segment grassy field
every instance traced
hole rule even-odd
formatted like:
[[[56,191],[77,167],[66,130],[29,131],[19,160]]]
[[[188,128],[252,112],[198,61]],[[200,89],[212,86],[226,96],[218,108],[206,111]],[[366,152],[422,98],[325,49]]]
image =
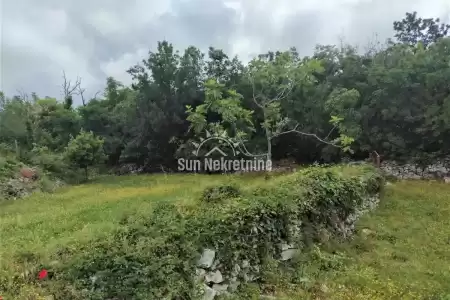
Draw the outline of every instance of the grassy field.
[[[386,187],[379,209],[364,217],[358,224],[358,234],[352,242],[333,246],[338,248],[343,261],[341,267],[318,272],[315,279],[323,287],[321,299],[439,299],[441,298],[424,298],[433,294],[450,294],[450,185],[434,182],[405,181],[394,183]],[[28,198],[8,203],[2,203],[0,208],[1,272],[8,274],[22,271],[27,267],[20,263],[20,257],[30,252],[44,262],[50,259],[50,255],[62,246],[71,247],[109,233],[120,225],[118,221],[126,215],[148,213],[156,201],[174,201],[179,204],[194,201],[205,187],[224,181],[238,182],[247,189],[265,183],[264,178],[243,176],[171,175],[148,175],[102,178],[91,184],[64,188],[53,194],[36,194]],[[311,299],[313,293],[300,284],[287,283],[281,279],[275,288],[281,299]]]
[[[139,176],[105,177],[90,184],[64,188],[53,194],[38,193],[28,198],[1,204],[0,213],[1,258],[3,267],[24,251],[33,253],[45,260],[46,255],[55,251],[58,247],[81,243],[102,235],[106,235],[120,225],[118,221],[122,218],[134,214],[148,214],[153,204],[162,201],[174,201],[178,203],[189,202],[198,197],[205,187],[222,182],[239,180],[249,187],[264,179],[244,176],[238,178],[231,176],[183,175],[143,175]]]
[[[358,232],[352,242],[336,246],[344,260],[344,266],[331,271],[322,272],[317,277],[326,291],[320,299],[420,299],[425,300],[450,299],[450,185],[436,182],[414,181],[403,181],[387,186],[378,209],[362,218],[357,225]],[[311,294],[296,290],[295,285],[290,292],[286,293],[284,299],[309,299]]]

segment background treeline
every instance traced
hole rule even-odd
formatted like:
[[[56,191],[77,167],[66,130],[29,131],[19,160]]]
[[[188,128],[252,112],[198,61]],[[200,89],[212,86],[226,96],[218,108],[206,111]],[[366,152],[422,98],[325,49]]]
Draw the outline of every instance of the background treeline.
[[[77,107],[73,106],[72,95],[84,96],[81,82],[64,79],[63,88],[65,99],[41,98],[37,95],[20,95],[10,98],[0,93],[0,141],[2,153],[10,153],[26,164],[38,166],[48,172],[66,174],[73,166],[86,170],[89,166],[104,162],[104,167],[114,167],[130,163],[144,167],[146,171],[177,168],[176,158],[191,153],[191,141],[199,139],[201,129],[219,127],[237,133],[242,115],[252,127],[245,135],[245,144],[251,153],[265,153],[270,146],[272,159],[290,158],[300,162],[335,161],[349,155],[355,158],[366,158],[370,152],[375,150],[386,159],[426,161],[450,154],[450,50],[449,25],[441,24],[439,19],[421,19],[414,13],[407,13],[404,19],[394,23],[395,37],[382,44],[374,44],[364,50],[348,45],[318,45],[311,57],[300,57],[295,49],[266,53],[245,64],[236,57],[230,57],[221,50],[211,47],[206,55],[193,45],[180,53],[167,41],[159,42],[157,49],[138,65],[131,67],[128,72],[133,79],[132,86],[125,86],[113,78],[108,78],[104,93],[92,99],[83,99],[83,104]],[[334,143],[338,137],[350,137],[352,152],[344,151]],[[299,132],[285,133],[295,128]]]

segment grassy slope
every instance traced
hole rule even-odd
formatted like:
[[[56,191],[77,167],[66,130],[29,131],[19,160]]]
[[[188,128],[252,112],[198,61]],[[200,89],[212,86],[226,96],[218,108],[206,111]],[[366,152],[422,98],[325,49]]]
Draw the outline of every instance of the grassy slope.
[[[0,270],[21,268],[14,263],[18,255],[25,252],[36,254],[43,260],[61,246],[75,245],[100,236],[106,235],[117,227],[121,218],[131,214],[147,214],[151,208],[152,203],[160,201],[190,202],[207,186],[220,182],[238,180],[231,176],[181,175],[144,175],[140,176],[106,177],[91,184],[64,188],[53,194],[38,193],[28,198],[2,204],[0,208],[1,266]],[[237,179],[246,186],[257,184],[264,179],[245,176]]]
[[[422,299],[417,295],[428,295],[433,292],[450,293],[450,209],[450,185],[428,182],[399,182],[387,188],[380,208],[360,221],[358,225],[360,232],[355,240],[341,249],[350,259],[345,268],[337,271],[330,271],[323,273],[321,278],[329,290],[324,299]],[[105,235],[119,225],[117,220],[128,214],[149,212],[154,201],[192,201],[206,186],[226,180],[238,180],[243,186],[260,185],[264,180],[260,178],[188,175],[151,175],[107,178],[88,185],[66,188],[53,195],[40,194],[0,207],[1,270],[9,274],[19,271],[24,267],[16,263],[17,256],[25,252],[37,254],[43,262],[48,255],[63,245],[77,244],[98,236]],[[286,299],[305,299],[305,294],[293,287]],[[364,234],[361,229],[370,229],[369,235]],[[411,296],[402,294],[407,291]]]
[[[442,295],[450,295],[450,185],[436,182],[402,181],[386,187],[379,209],[362,218],[357,226],[358,234],[350,244],[341,245],[341,250],[348,259],[343,269],[325,272],[320,280],[325,284],[328,290],[321,299],[426,299],[441,299]],[[310,299],[302,292],[294,290],[283,299]]]

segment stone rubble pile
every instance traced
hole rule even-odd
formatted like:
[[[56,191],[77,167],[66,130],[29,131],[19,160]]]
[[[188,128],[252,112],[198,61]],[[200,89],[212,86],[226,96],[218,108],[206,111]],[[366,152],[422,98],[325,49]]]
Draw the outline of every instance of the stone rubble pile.
[[[420,166],[412,163],[400,164],[394,161],[388,161],[382,162],[380,168],[387,174],[394,177],[401,179],[442,179],[446,180],[446,178],[450,177],[450,156],[448,158],[438,161],[425,167]]]

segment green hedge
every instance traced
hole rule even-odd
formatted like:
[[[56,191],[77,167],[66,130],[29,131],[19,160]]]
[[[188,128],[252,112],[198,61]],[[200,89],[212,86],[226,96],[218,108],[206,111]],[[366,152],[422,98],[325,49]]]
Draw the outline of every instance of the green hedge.
[[[196,289],[194,278],[197,258],[205,247],[216,249],[226,275],[234,263],[247,259],[251,265],[258,264],[267,256],[276,257],[280,255],[279,243],[284,241],[302,246],[314,241],[317,229],[323,227],[335,233],[334,222],[343,220],[357,209],[367,197],[379,192],[383,185],[383,178],[375,169],[368,167],[340,168],[325,168],[315,167],[267,181],[264,187],[243,192],[239,195],[219,203],[207,203],[200,198],[196,206],[184,207],[166,203],[159,204],[146,220],[124,220],[125,226],[108,240],[96,241],[75,252],[62,250],[56,258],[61,264],[49,268],[55,276],[46,283],[49,290],[54,293],[57,299],[195,299]],[[292,227],[301,225],[301,235],[293,234]]]

